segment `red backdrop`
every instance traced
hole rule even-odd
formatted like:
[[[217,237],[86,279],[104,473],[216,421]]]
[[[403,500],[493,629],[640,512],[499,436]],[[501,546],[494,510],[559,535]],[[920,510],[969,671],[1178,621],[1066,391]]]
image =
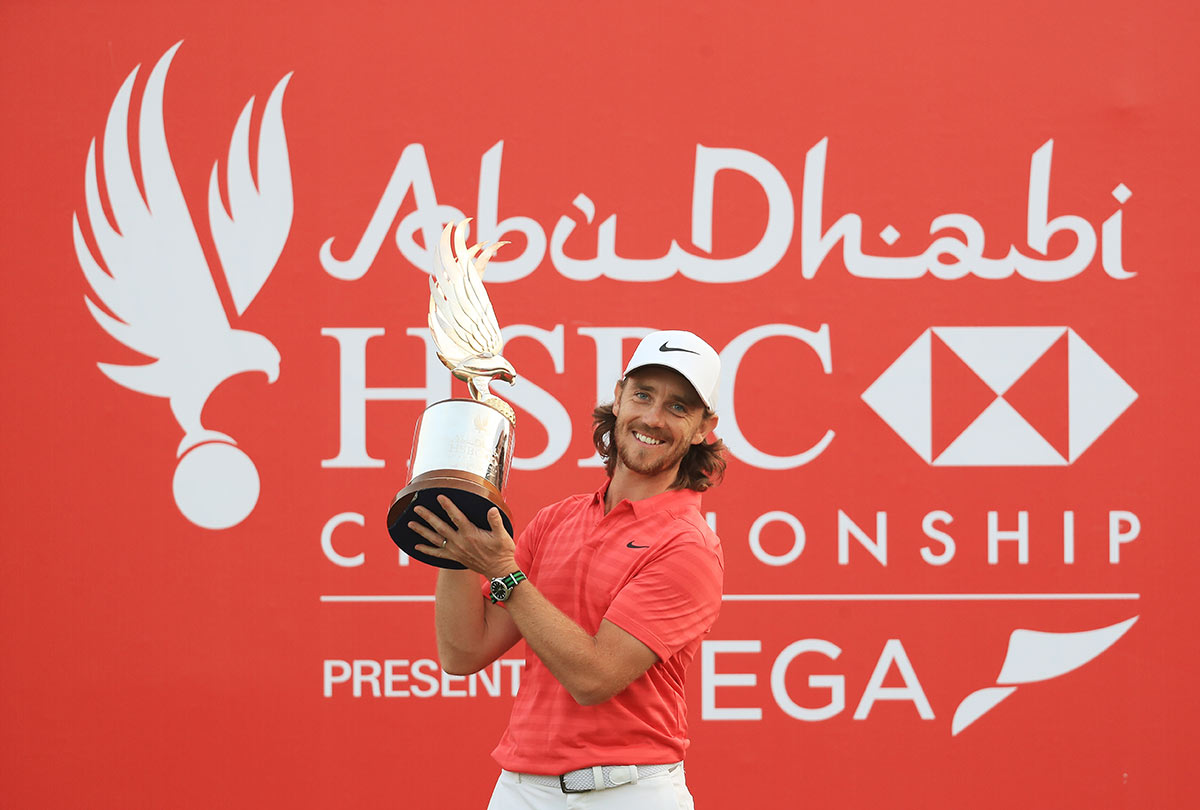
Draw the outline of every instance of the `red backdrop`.
[[[517,464],[506,491],[519,529],[541,504],[596,486],[587,417],[644,328],[692,328],[724,354],[720,429],[734,451],[725,484],[704,498],[726,549],[726,604],[690,676],[689,782],[703,807],[1174,807],[1186,804],[1196,735],[1196,548],[1188,514],[1195,481],[1194,245],[1197,113],[1196,11],[1190,4],[899,4],[431,4],[9,3],[3,7],[4,463],[0,673],[0,796],[5,806],[483,806],[497,771],[488,756],[505,723],[520,669],[514,661],[469,682],[436,670],[429,568],[401,561],[382,524],[389,499],[403,484],[413,425],[425,405],[451,389],[421,337],[427,302],[421,227],[466,214],[484,237],[512,239],[490,271],[489,291],[519,374]],[[253,95],[247,141],[231,140],[239,114]],[[158,358],[155,372],[104,371]],[[138,65],[124,114],[119,89]],[[92,140],[97,187],[87,189]]]

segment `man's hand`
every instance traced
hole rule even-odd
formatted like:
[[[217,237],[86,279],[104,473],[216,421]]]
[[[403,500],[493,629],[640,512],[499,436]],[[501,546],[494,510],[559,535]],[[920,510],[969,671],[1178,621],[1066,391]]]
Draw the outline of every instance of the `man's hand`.
[[[456,561],[489,578],[502,577],[517,570],[515,559],[515,543],[504,527],[499,509],[494,507],[487,512],[490,531],[478,528],[445,495],[438,495],[438,502],[446,512],[450,522],[443,521],[426,508],[417,505],[415,511],[429,526],[411,520],[407,526],[427,541],[428,545],[417,545],[416,549],[430,556]]]

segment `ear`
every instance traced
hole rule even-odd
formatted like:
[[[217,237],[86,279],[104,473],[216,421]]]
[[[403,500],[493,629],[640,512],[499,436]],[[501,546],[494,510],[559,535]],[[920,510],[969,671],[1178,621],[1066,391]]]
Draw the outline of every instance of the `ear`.
[[[692,438],[691,444],[696,445],[705,441],[710,433],[716,428],[719,417],[715,415],[711,417],[703,420],[697,432]]]
[[[611,405],[611,409],[614,416],[619,416],[619,404],[621,399],[623,387],[623,380],[619,380],[614,387],[614,397]]]

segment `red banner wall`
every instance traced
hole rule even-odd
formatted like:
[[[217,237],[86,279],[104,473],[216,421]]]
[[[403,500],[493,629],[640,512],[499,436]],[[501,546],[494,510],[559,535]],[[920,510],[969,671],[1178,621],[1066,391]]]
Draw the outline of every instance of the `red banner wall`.
[[[1188,518],[1196,443],[1195,281],[1197,18],[1190,4],[1054,4],[523,4],[243,4],[219,3],[10,3],[3,8],[4,468],[0,604],[0,804],[16,807],[484,806],[498,769],[490,759],[520,680],[519,651],[469,680],[438,670],[432,623],[433,570],[403,559],[385,534],[384,511],[404,480],[414,423],[426,404],[463,391],[433,356],[425,330],[427,238],[449,219],[470,215],[477,238],[512,240],[489,269],[489,291],[521,381],[507,392],[518,413],[517,461],[506,492],[519,530],[542,504],[598,485],[588,418],[647,329],[697,330],[723,354],[720,434],[733,451],[726,482],[703,501],[724,543],[727,568],[723,613],[690,674],[688,779],[700,807],[1185,807],[1196,737],[1196,547]]]

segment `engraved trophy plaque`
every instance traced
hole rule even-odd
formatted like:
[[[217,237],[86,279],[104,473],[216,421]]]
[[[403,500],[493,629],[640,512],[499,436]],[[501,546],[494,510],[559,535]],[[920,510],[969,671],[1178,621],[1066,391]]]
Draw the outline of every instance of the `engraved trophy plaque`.
[[[396,496],[387,513],[387,527],[392,540],[413,559],[441,568],[464,569],[459,563],[426,555],[414,547],[427,542],[406,525],[411,521],[424,523],[413,510],[421,505],[444,520],[448,520],[436,497],[444,494],[479,527],[488,529],[487,512],[493,507],[499,508],[506,531],[513,532],[509,509],[502,495],[513,453],[515,415],[510,405],[489,392],[489,384],[496,379],[511,383],[517,377],[514,369],[501,355],[503,341],[491,303],[481,282],[486,263],[505,242],[466,247],[467,220],[447,225],[434,249],[434,274],[430,281],[431,294],[428,323],[439,358],[455,377],[467,383],[472,398],[444,400],[427,407],[416,426],[406,485]]]

